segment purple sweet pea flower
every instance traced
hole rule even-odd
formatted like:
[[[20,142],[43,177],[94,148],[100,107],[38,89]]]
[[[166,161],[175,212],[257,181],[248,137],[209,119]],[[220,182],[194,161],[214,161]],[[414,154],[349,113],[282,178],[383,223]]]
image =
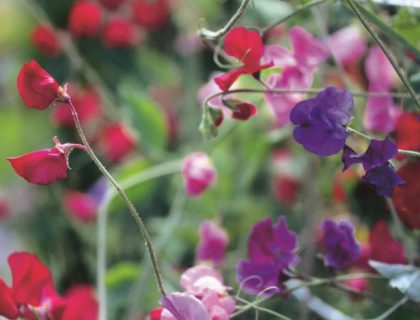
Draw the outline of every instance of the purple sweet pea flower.
[[[343,171],[349,168],[352,164],[361,163],[366,173],[363,179],[374,187],[379,195],[391,197],[392,196],[394,187],[405,184],[405,181],[399,177],[391,167],[388,161],[393,158],[398,154],[398,150],[396,144],[388,138],[384,140],[371,140],[370,144],[365,152],[359,155],[346,145],[343,150],[342,160],[344,164]]]
[[[163,311],[161,317],[162,320],[168,320],[172,319],[181,320],[211,320],[210,316],[203,303],[191,294],[187,293],[174,292],[166,295],[161,298],[161,304],[166,310]]]
[[[300,261],[299,257],[295,254],[297,245],[297,235],[288,229],[285,218],[281,216],[277,225],[272,225],[271,218],[264,219],[253,226],[248,243],[248,248],[249,260],[240,260],[237,266],[237,280],[241,285],[246,293],[257,294],[265,290],[270,289],[264,294],[272,294],[279,292],[285,288],[279,281],[280,276],[285,269],[297,265]]]
[[[351,118],[350,111],[353,107],[354,102],[351,94],[346,90],[333,87],[329,87],[322,91],[314,98],[302,101],[295,106],[292,111],[290,117],[291,122],[296,125],[293,133],[295,140],[303,145],[306,150],[321,156],[326,156],[336,154],[342,149],[349,134],[345,127],[349,122]]]
[[[212,261],[213,265],[217,267],[222,264],[227,244],[228,244],[228,237],[225,231],[217,226],[217,225],[210,221],[206,220],[201,223],[199,231],[200,241],[198,245],[196,255],[198,260],[204,261],[208,260]]]
[[[325,264],[335,269],[344,269],[350,266],[360,254],[360,246],[354,237],[354,227],[348,222],[341,222],[337,223],[331,220],[325,220],[322,225],[324,233],[322,241],[325,250],[324,259]]]

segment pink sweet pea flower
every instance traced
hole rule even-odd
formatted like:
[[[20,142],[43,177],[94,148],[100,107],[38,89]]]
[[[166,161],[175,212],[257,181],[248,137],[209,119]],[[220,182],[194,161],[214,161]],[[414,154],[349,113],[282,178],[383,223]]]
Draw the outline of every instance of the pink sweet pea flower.
[[[69,191],[65,193],[63,203],[64,201],[64,206],[68,212],[70,212],[73,217],[82,222],[87,223],[93,221],[96,217],[97,212],[97,208],[96,204],[92,198],[87,194],[77,191]]]
[[[396,78],[396,73],[394,69],[381,49],[378,45],[373,45],[370,50],[364,66],[366,74],[370,84],[376,88],[381,89],[382,92],[387,91],[391,88]]]
[[[236,27],[229,31],[224,40],[224,49],[227,55],[234,57],[243,63],[243,65],[235,69],[215,78],[215,81],[221,90],[227,91],[236,80],[243,74],[254,74],[263,69],[271,67],[272,63],[261,65],[260,62],[264,52],[264,45],[260,34],[256,31],[251,31],[244,27]]]
[[[47,25],[38,25],[31,31],[31,41],[38,51],[45,55],[49,57],[54,57],[61,53],[62,49],[57,35],[54,29]]]
[[[187,292],[183,293],[178,292],[174,292],[166,295],[162,297],[161,302],[162,306],[165,308],[162,313],[160,319],[163,320],[211,320],[210,316],[203,303],[193,295]]]
[[[403,111],[401,108],[395,105],[391,96],[370,96],[367,100],[363,123],[364,123],[365,128],[371,131],[384,134],[388,134],[394,130],[396,126],[397,122]],[[380,91],[380,88],[376,89],[371,86],[368,93]]]
[[[226,232],[211,221],[206,220],[202,222],[199,229],[200,241],[198,245],[196,255],[198,260],[203,261],[210,260],[216,267],[221,265],[223,261],[225,252],[228,242],[228,236]]]
[[[85,150],[86,146],[71,143],[61,144],[57,137],[54,137],[55,147],[48,149],[44,149],[31,152],[19,157],[7,158],[16,173],[30,183],[44,185],[54,183],[55,181],[63,179],[67,177],[67,171],[70,167],[68,158],[71,151],[75,148]]]
[[[222,91],[215,82],[215,78],[222,75],[222,72],[213,72],[210,76],[208,82],[201,86],[197,94],[197,98],[201,105],[203,105],[204,101],[209,97],[217,93],[221,93]],[[208,103],[212,106],[221,109],[226,116],[230,115],[230,110],[223,104],[222,99],[222,95],[210,99]]]
[[[351,25],[344,28],[338,30],[332,34],[328,37],[327,42],[332,51],[334,56],[340,63],[345,65],[352,64],[357,62],[361,59],[365,52],[367,47],[366,42],[362,36],[359,29],[355,25]]]
[[[201,300],[207,309],[210,314],[212,320],[229,320],[231,315],[235,310],[235,301],[233,297],[224,295],[220,295],[216,292],[209,289],[205,289]]]
[[[182,173],[184,179],[185,189],[187,194],[191,197],[195,197],[200,195],[210,186],[215,183],[217,175],[216,169],[210,159],[205,153],[201,152],[196,152],[187,156],[183,162]]]
[[[204,290],[209,289],[219,294],[224,294],[227,290],[223,283],[223,279],[220,273],[212,268],[208,266],[204,265],[198,265],[188,269],[181,275],[180,284],[186,291],[199,297],[202,297]]]

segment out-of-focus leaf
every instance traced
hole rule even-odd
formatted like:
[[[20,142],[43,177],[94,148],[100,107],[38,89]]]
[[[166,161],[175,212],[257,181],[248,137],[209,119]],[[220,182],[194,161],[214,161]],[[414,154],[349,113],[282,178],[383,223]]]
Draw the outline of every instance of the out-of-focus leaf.
[[[116,287],[123,284],[128,282],[132,283],[136,280],[139,275],[139,269],[138,264],[131,262],[121,262],[107,270],[106,276],[105,280],[107,287],[111,288]]]
[[[167,141],[167,131],[164,113],[161,110],[152,100],[137,89],[128,85],[123,85],[120,90],[120,94],[125,104],[129,106],[134,115],[134,122],[136,130],[140,132],[140,145],[149,152],[165,148]]]
[[[392,264],[388,264],[376,261],[369,260],[369,264],[382,275],[390,279],[390,286],[397,289],[407,296],[410,299],[416,302],[420,302],[420,269],[410,265]]]
[[[276,0],[261,0],[252,2],[255,9],[255,11],[259,13],[267,24],[272,23],[287,15],[292,12],[292,7],[288,3]]]
[[[407,8],[403,7],[398,12],[395,16],[392,21],[392,25],[395,31],[399,34],[411,44],[417,48],[420,48],[420,37],[419,39],[420,28],[419,17],[412,11]]]

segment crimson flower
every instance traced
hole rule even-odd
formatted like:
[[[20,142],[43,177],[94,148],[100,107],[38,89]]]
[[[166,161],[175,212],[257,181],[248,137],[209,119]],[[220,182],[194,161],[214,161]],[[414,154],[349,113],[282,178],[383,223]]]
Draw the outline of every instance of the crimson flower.
[[[372,228],[369,234],[369,259],[382,262],[393,264],[404,264],[407,262],[405,250],[402,244],[393,238],[389,230],[386,222],[382,220],[376,223]]]
[[[42,53],[47,56],[52,57],[56,56],[60,53],[62,49],[59,41],[55,31],[49,26],[45,25],[38,25],[32,30],[31,37],[31,41],[36,48]]]
[[[118,8],[125,0],[100,0],[99,2],[105,7],[110,10],[114,10]]]
[[[65,295],[67,302],[67,306],[61,319],[62,320],[98,320],[98,312],[99,310],[98,303],[95,297],[93,288],[88,285],[76,285],[69,290]]]
[[[97,35],[99,31],[102,17],[102,8],[95,3],[87,1],[79,1],[73,5],[70,11],[68,23],[68,26],[72,35],[76,37],[93,37]]]
[[[119,123],[111,123],[105,127],[99,139],[99,145],[102,152],[106,158],[110,162],[117,162],[121,161],[133,151],[135,150],[137,143],[137,137],[127,128],[123,124]]]
[[[70,143],[61,144],[57,137],[54,137],[55,147],[48,149],[44,149],[31,152],[19,157],[7,158],[16,173],[30,183],[44,185],[54,183],[55,181],[63,179],[67,177],[67,171],[69,168],[68,158],[71,151],[75,148],[83,150],[87,149],[83,145]]]
[[[34,255],[26,252],[18,252],[10,255],[8,261],[12,274],[12,285],[10,289],[0,278],[0,315],[12,319],[19,317],[25,319],[59,319],[65,307],[65,300],[56,293],[53,283],[51,274],[47,267]]]
[[[134,46],[139,38],[139,33],[135,25],[131,22],[127,20],[120,18],[113,18],[108,20],[104,27],[102,38],[106,47],[111,48],[128,48]]]
[[[224,42],[224,49],[227,55],[234,57],[241,61],[243,65],[233,70],[215,78],[215,82],[223,91],[227,91],[234,82],[243,74],[250,74],[254,75],[261,70],[272,66],[272,63],[261,65],[260,61],[264,52],[264,45],[260,34],[256,31],[251,31],[244,27],[235,27],[226,36]]]
[[[420,151],[420,122],[418,118],[419,114],[406,112],[401,115],[396,124],[395,133],[395,138],[398,148],[412,150],[416,151]]]
[[[24,64],[19,73],[17,79],[17,89],[24,102],[29,108],[33,108],[43,110],[56,101],[67,102],[67,97],[63,88],[61,88],[53,77],[48,72],[41,68],[39,64],[34,59],[29,62]]]
[[[160,28],[164,26],[169,22],[170,12],[167,0],[137,0],[132,3],[132,8],[135,21],[140,25],[146,28],[151,29],[156,29]]]

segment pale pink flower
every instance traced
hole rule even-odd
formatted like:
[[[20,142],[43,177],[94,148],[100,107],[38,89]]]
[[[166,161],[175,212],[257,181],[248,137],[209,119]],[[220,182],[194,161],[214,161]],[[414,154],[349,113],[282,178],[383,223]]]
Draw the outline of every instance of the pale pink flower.
[[[201,152],[196,152],[187,156],[184,161],[182,169],[182,174],[184,179],[185,189],[187,194],[192,197],[198,196],[202,194],[207,188],[215,182],[217,175],[216,169],[210,159],[205,153]]]
[[[359,29],[355,25],[351,25],[344,28],[338,30],[329,36],[327,40],[327,43],[331,49],[335,58],[342,64],[351,64],[356,62],[360,60],[364,54],[366,50],[366,42],[362,36]]]

